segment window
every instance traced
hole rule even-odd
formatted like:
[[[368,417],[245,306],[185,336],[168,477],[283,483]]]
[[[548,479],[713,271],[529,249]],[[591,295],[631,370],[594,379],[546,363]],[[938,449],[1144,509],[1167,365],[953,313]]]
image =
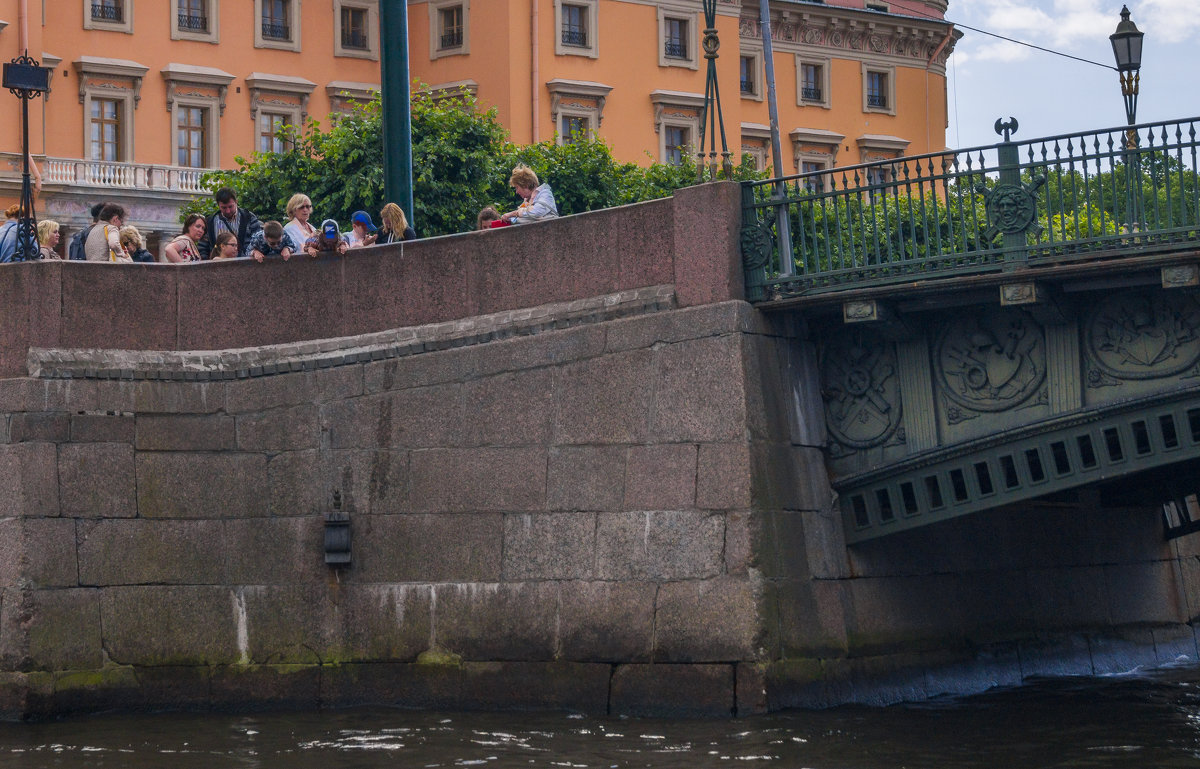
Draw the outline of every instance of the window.
[[[889,7],[886,3],[870,2],[866,2],[865,5],[866,10],[881,12],[885,13],[889,11]]]
[[[700,117],[704,104],[703,94],[661,90],[654,90],[650,95],[654,110],[655,130],[659,135],[659,157],[662,162],[677,164],[682,163],[683,155],[690,151],[700,134]]]
[[[217,34],[219,27],[217,14],[219,0],[174,0],[176,11],[172,19],[171,39],[176,40],[183,39],[214,43],[220,42]]]
[[[133,0],[84,0],[83,9],[84,29],[116,31],[132,34]]]
[[[755,61],[754,57],[746,56],[740,56],[740,91],[742,95],[752,95],[755,91]]]
[[[660,38],[659,66],[681,66],[693,69],[698,69],[695,15],[694,12],[667,9],[659,6],[659,34]]]
[[[882,112],[895,115],[894,71],[890,68],[871,66],[863,64],[863,112]]]
[[[469,31],[470,9],[468,0],[431,0],[428,4],[430,16],[430,58],[435,59],[443,56],[469,54]]]
[[[829,76],[830,66],[828,60],[817,60],[797,57],[797,106],[804,106],[812,105],[830,108],[830,97]]]
[[[255,14],[258,23],[254,25],[255,47],[297,51],[301,51],[299,8],[300,0],[254,0]],[[335,14],[335,24],[340,17]]]
[[[265,112],[259,112],[258,121],[259,125],[258,132],[259,136],[258,151],[265,153],[281,153],[287,151],[287,143],[277,135],[278,131],[285,126],[291,124],[290,116],[285,114]]]
[[[555,23],[558,33],[555,39],[555,55],[585,56],[592,58],[598,58],[597,8],[598,0],[555,0]]]
[[[665,136],[664,143],[665,147],[663,162],[673,165],[682,165],[685,154],[689,152],[692,145],[691,136],[691,130],[690,126],[664,125],[664,132]]]
[[[770,155],[769,149],[771,141],[771,132],[768,125],[758,123],[742,122],[740,126],[740,147],[743,158],[748,155],[752,158],[755,169],[760,171],[767,168]]]
[[[208,109],[203,107],[189,106],[182,106],[177,111],[176,133],[177,139],[177,165],[182,167],[203,168],[208,167],[208,159],[206,151],[206,141],[208,134]]]
[[[740,90],[740,97],[747,99],[762,100],[763,96],[762,89],[763,79],[760,75],[763,71],[762,50],[747,50],[743,47],[739,57]]]
[[[587,8],[576,5],[562,5],[562,17],[561,32],[563,45],[586,47],[588,42]]]
[[[334,40],[335,56],[363,58],[375,60],[379,59],[378,4],[366,2],[362,0],[334,0],[335,21]]]
[[[573,144],[579,141],[586,141],[590,132],[590,121],[586,116],[565,114],[561,116],[560,135],[561,144]]]
[[[796,172],[805,173],[816,170],[832,168],[845,136],[830,130],[801,127],[788,132],[792,142]],[[828,174],[817,178],[816,184],[821,185],[821,191],[828,189],[829,183]],[[805,188],[810,187],[806,181]]]
[[[829,167],[827,161],[802,160],[800,164],[800,174],[816,174],[818,175],[808,176],[802,179],[802,185],[807,193],[812,194],[825,191],[828,185],[828,176],[819,173]]]
[[[550,94],[551,118],[555,127],[559,143],[566,144],[590,137],[600,126],[607,96],[613,87],[598,82],[569,80],[557,78],[547,82],[546,87]]]
[[[89,159],[102,161],[117,162],[123,160],[121,143],[122,129],[122,103],[117,99],[91,99],[90,130],[90,148]]]

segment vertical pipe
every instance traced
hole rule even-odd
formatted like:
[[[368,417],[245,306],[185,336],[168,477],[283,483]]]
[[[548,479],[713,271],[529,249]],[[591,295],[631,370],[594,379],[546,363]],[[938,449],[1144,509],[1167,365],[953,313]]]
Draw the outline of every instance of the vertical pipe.
[[[384,172],[385,199],[396,203],[401,207],[412,226],[416,227],[413,208],[411,116],[407,0],[381,0],[379,5]]]
[[[28,0],[19,0],[18,13],[19,54],[27,53],[29,45],[28,14]]]
[[[774,177],[778,179],[784,177],[778,113],[770,20],[769,0],[760,0],[760,24],[764,50],[764,61],[768,92],[768,103]],[[792,248],[787,205],[780,205],[776,207],[777,217],[777,226],[780,243],[780,273],[785,276],[791,276],[794,271]],[[776,198],[781,199],[786,197],[786,185],[779,181],[776,186]]]
[[[531,143],[535,144],[540,141],[539,124],[540,107],[539,98],[540,94],[539,83],[540,76],[539,71],[539,0],[531,0],[532,9],[531,18],[531,123]],[[592,34],[597,34],[593,29]]]

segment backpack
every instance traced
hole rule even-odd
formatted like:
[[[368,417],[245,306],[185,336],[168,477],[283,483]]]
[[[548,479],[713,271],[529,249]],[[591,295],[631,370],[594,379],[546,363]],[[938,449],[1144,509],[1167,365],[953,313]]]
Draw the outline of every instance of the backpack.
[[[91,228],[90,225],[81,229],[72,236],[68,248],[68,256],[70,260],[86,261],[86,257],[84,249],[87,236]]]

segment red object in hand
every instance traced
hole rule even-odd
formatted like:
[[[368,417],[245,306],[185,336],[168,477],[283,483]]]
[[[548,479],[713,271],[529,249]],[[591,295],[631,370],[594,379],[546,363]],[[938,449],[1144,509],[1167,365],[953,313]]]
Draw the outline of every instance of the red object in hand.
[[[502,219],[498,219],[491,222],[488,228],[495,228],[512,226],[512,223],[508,221]]]

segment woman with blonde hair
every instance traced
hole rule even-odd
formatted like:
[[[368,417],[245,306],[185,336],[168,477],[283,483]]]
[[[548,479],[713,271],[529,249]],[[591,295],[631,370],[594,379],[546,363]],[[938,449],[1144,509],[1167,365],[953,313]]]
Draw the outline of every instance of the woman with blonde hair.
[[[56,221],[47,219],[38,223],[37,232],[40,249],[40,259],[63,259],[54,249],[60,241],[60,224]]]
[[[402,208],[395,203],[389,202],[383,208],[380,213],[382,227],[376,240],[376,244],[382,244],[413,240],[417,238],[414,230],[409,224]]]
[[[308,222],[314,209],[310,198],[304,194],[296,193],[289,199],[286,208],[286,214],[290,220],[284,225],[284,231],[291,239],[293,243],[302,244],[306,243],[309,239],[317,234],[317,228]]]
[[[120,229],[119,234],[120,241],[135,262],[150,263],[157,261],[153,255],[145,248],[145,241],[139,230],[133,225],[125,225]]]
[[[525,224],[557,218],[558,214],[552,191],[549,184],[540,184],[536,173],[526,165],[520,164],[513,169],[509,182],[523,202],[516,210],[501,215],[500,220],[512,224]]]

